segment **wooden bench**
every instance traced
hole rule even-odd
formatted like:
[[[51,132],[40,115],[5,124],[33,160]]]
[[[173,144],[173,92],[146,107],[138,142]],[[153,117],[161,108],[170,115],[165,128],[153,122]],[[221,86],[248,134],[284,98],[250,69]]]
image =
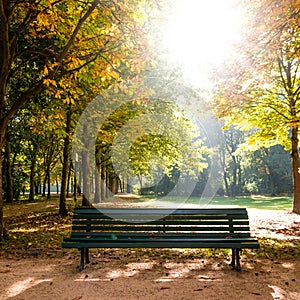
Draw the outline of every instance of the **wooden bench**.
[[[259,248],[259,244],[256,238],[250,236],[249,220],[247,210],[243,208],[197,209],[185,209],[181,208],[176,210],[151,208],[104,208],[100,210],[93,208],[75,208],[73,213],[72,228],[71,234],[69,238],[65,238],[62,244],[62,248],[78,248],[81,252],[81,257],[79,271],[83,270],[89,261],[89,248],[227,248],[232,249],[232,259],[230,264],[232,268],[241,271],[240,260],[240,251],[245,248]]]

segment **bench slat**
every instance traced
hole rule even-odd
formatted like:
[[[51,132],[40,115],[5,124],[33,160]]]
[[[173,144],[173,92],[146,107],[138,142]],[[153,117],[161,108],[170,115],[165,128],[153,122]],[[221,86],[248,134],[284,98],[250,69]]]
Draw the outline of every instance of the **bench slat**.
[[[193,224],[202,225],[227,225],[231,224],[236,225],[249,225],[249,221],[234,220],[230,221],[228,219],[224,220],[208,220],[210,221],[204,220],[195,220],[183,219],[179,220],[175,219],[177,220],[160,220],[147,223],[147,224],[156,225],[190,225],[188,224],[195,225]],[[82,224],[80,225],[89,224],[120,224],[120,221],[111,219],[100,220],[96,219],[98,220],[75,220],[74,219],[73,224]]]
[[[250,238],[250,233],[248,232],[236,233],[227,233],[229,232],[223,233],[214,233],[216,232],[200,233],[185,232],[177,233],[169,233],[171,232],[165,233],[157,232],[153,233],[147,232],[135,232],[135,236],[138,237],[151,237],[149,236],[158,237],[165,237],[166,235],[169,237],[176,237],[181,236],[179,237],[194,238],[226,238],[230,236],[232,237],[243,238]],[[83,237],[87,236],[91,237],[104,236],[110,236],[113,234],[117,236],[124,237],[131,237],[133,233],[129,232],[76,232],[72,232],[71,235],[72,238]]]
[[[135,215],[139,214],[168,215],[174,215],[183,214],[181,215],[194,214],[200,215],[211,214],[221,215],[224,214],[247,214],[247,210],[244,208],[234,208],[226,209],[222,208],[208,209],[199,209],[193,208],[175,209],[153,208],[146,208],[148,209],[140,208],[98,208],[100,209],[92,208],[74,208],[74,214],[80,213],[91,214],[97,214],[101,213],[105,215],[113,215],[111,214],[122,215],[131,214]]]
[[[163,237],[132,237],[134,236],[129,237],[110,235],[112,236],[84,237],[74,237],[66,238],[64,242],[74,242],[74,241],[87,243],[94,242],[104,242],[109,241],[112,243],[135,242],[137,241],[150,243],[158,241],[161,242],[167,241],[176,243],[197,242],[203,243],[210,242],[222,243],[247,242],[256,242],[257,240],[253,238],[210,238],[208,237],[204,238],[194,237],[195,238],[187,237],[171,237],[167,236]]]
[[[137,231],[175,231],[173,232],[182,231],[192,231],[190,232],[197,231],[223,231],[228,232],[233,231],[231,232],[240,231],[249,231],[249,227],[234,227],[230,226],[218,227],[188,226],[184,227],[185,226],[173,226],[165,227],[161,225],[162,226],[126,226],[122,225],[118,226],[99,226],[101,225],[94,226],[90,225],[80,226],[75,225],[77,226],[72,226],[72,230],[76,231],[77,230],[86,230],[90,231],[94,230],[119,231],[121,230],[134,232]]]
[[[131,215],[127,214],[123,215],[114,215],[110,216],[101,214],[103,213],[87,214],[82,214],[74,214],[72,219],[87,219],[104,220],[111,219],[113,216],[115,220],[116,219],[123,220],[123,219],[128,220],[130,219],[143,221],[146,220],[159,220],[163,219],[168,220],[183,220],[187,219],[192,220],[211,220],[234,219],[248,219],[248,214],[234,214],[226,215],[228,214],[218,215],[212,214],[204,215],[189,214],[181,215],[183,214],[171,215],[167,216],[159,214],[147,214]]]
[[[83,243],[81,242],[77,242],[63,243],[63,248],[126,248],[240,248],[259,248],[257,241],[246,241],[242,242],[238,241],[231,241],[229,240],[225,242],[209,241],[205,242],[200,240],[201,241],[188,241],[184,242],[182,241],[174,242],[166,240],[167,241],[158,240],[149,242],[145,241],[135,241],[130,242],[126,241],[122,242],[118,241],[114,242],[115,241],[100,242],[91,242],[87,241]]]

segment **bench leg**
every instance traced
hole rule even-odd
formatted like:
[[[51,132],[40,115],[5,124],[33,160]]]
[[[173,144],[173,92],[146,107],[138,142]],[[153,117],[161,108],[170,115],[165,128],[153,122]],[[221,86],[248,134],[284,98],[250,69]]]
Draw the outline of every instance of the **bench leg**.
[[[236,249],[236,270],[239,272],[241,272],[240,257],[240,253],[241,249]]]
[[[80,249],[81,255],[79,268],[79,272],[81,272],[85,267],[85,248],[82,248]]]
[[[89,256],[89,248],[86,248],[85,251],[85,256],[86,264],[89,264],[90,263]]]
[[[236,250],[234,247],[232,250],[232,259],[230,264],[229,265],[233,268],[231,269],[235,269],[236,259]]]
[[[79,272],[80,272],[85,268],[86,264],[90,263],[89,256],[89,248],[82,248],[80,249],[79,249],[81,253],[80,264],[78,268],[79,268]]]

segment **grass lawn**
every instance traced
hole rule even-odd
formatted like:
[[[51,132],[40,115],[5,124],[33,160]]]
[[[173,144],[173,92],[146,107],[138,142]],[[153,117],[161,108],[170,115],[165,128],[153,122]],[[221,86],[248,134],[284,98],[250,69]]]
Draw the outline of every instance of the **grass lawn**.
[[[183,204],[200,206],[201,207],[244,207],[249,209],[272,210],[292,210],[293,199],[290,197],[274,197],[266,196],[254,195],[252,196],[226,197],[215,197],[211,199],[202,199],[199,197],[191,197],[187,199],[180,197],[175,197],[153,198],[148,202],[153,204],[154,206],[156,202],[158,205],[169,206]]]
[[[253,209],[272,210],[291,210],[292,208],[293,199],[290,197],[277,197],[263,196],[255,195],[257,196],[233,197],[217,197],[213,198],[209,205],[216,206],[227,206],[244,207]]]

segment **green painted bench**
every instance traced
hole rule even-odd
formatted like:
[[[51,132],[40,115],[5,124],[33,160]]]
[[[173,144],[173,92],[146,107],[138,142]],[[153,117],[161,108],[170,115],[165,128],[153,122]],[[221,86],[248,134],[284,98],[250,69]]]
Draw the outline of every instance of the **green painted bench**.
[[[173,210],[169,209],[147,208],[104,208],[100,210],[93,208],[75,208],[73,215],[71,237],[63,239],[62,248],[78,248],[81,252],[81,257],[79,269],[81,272],[89,262],[89,248],[227,248],[232,249],[232,259],[230,265],[234,269],[241,272],[240,257],[240,251],[245,248],[259,248],[258,240],[250,235],[249,221],[247,210],[243,208],[194,209],[184,208]]]

